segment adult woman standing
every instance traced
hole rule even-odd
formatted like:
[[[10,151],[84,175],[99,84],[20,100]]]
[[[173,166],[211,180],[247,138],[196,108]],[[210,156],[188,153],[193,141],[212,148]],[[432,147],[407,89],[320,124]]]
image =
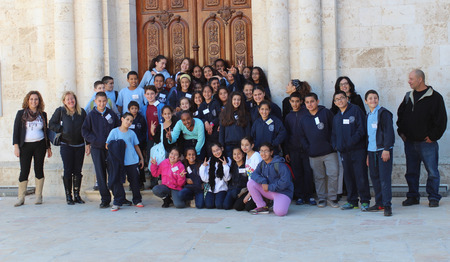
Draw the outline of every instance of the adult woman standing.
[[[289,101],[290,99],[290,95],[295,92],[296,92],[300,93],[302,100],[303,100],[306,95],[311,92],[311,88],[308,82],[304,81],[301,81],[297,79],[294,79],[290,80],[286,88],[286,93],[288,96],[282,101],[283,119],[283,121],[292,109],[292,107]]]
[[[144,76],[142,78],[138,87],[144,88],[144,86],[150,85],[154,85],[154,79],[157,74],[161,74],[164,76],[164,80],[171,77],[170,73],[165,69],[168,65],[168,60],[165,56],[161,55],[159,55],[154,58],[153,58],[149,67],[149,70],[145,72]]]
[[[85,141],[81,133],[81,129],[87,113],[78,104],[76,95],[71,91],[67,91],[63,94],[62,99],[63,107],[58,107],[55,111],[49,122],[49,128],[57,133],[61,133],[61,141],[60,152],[64,167],[63,180],[66,197],[66,201],[68,205],[74,205],[76,202],[81,204],[85,203],[80,196],[80,192],[82,177],[82,173],[81,173],[84,160],[84,153],[89,154],[90,152],[90,147],[88,144],[85,148]],[[73,186],[73,192],[74,198],[72,198],[72,184]]]
[[[16,207],[24,204],[31,164],[31,160],[34,159],[34,163],[36,190],[36,200],[35,204],[42,204],[42,193],[44,181],[44,174],[43,170],[45,154],[47,151],[47,156],[51,158],[52,154],[49,140],[47,136],[47,115],[44,111],[45,106],[41,94],[37,91],[30,91],[23,100],[22,109],[17,112],[14,124],[13,137],[14,153],[20,160],[20,168],[18,197],[18,201],[15,205]]]

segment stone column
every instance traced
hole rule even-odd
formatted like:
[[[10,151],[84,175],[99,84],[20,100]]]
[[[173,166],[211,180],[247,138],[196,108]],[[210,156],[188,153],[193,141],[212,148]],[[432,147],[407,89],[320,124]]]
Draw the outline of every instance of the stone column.
[[[290,9],[291,13],[290,18],[291,23],[290,36],[290,48],[291,52],[290,71],[293,78],[297,78],[301,80],[306,81],[311,85],[313,91],[322,99],[322,93],[323,77],[322,72],[323,68],[322,59],[322,38],[321,21],[322,17],[321,10],[321,1],[315,0],[290,0]]]
[[[56,88],[56,98],[59,99],[64,91],[72,91],[76,92],[76,68],[75,45],[75,34],[74,11],[74,0],[54,0],[54,40],[55,60],[54,64],[55,68],[54,72],[54,76]]]
[[[100,80],[104,75],[104,63],[103,28],[103,10],[101,1],[75,1],[75,17],[77,68],[77,93],[81,101],[81,105],[85,105],[93,93],[93,84],[96,80]]]
[[[290,78],[289,31],[289,23],[288,0],[283,0],[275,1],[271,0],[266,2],[266,14],[258,14],[264,17],[267,22],[265,31],[266,33],[266,41],[268,45],[266,50],[253,50],[259,52],[265,52],[267,59],[267,67],[263,68],[266,73],[274,102],[281,105],[281,102],[285,96],[285,87]]]

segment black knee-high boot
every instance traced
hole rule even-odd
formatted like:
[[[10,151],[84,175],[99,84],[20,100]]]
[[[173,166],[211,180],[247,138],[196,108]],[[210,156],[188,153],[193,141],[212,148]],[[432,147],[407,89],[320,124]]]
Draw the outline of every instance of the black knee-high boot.
[[[80,195],[80,191],[82,179],[82,176],[74,176],[73,179],[73,185],[74,197],[74,201],[75,203],[84,204],[85,202],[85,201],[81,199]]]
[[[70,177],[63,177],[64,186],[65,190],[66,197],[66,201],[68,205],[73,205],[75,204],[72,197],[72,178]]]

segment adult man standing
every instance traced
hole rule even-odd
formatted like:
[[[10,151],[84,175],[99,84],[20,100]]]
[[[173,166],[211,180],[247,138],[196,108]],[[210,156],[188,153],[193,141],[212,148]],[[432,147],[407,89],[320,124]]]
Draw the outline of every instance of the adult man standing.
[[[403,101],[400,105],[397,112],[398,116],[397,124],[398,128],[398,133],[404,142],[407,168],[405,176],[409,189],[406,200],[401,205],[408,206],[419,204],[420,197],[419,190],[419,183],[421,162],[423,162],[428,173],[426,188],[428,195],[429,203],[429,207],[438,207],[441,196],[438,192],[440,181],[440,175],[438,169],[438,155],[439,147],[437,142],[442,136],[446,129],[447,123],[447,116],[444,102],[442,96],[430,86],[425,85],[425,75],[423,71],[416,69],[409,74],[409,84],[413,91],[407,92]]]

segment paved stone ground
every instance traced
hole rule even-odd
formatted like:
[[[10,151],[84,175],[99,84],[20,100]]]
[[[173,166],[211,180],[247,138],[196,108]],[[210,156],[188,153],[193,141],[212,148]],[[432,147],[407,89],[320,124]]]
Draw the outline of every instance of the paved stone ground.
[[[62,198],[44,198],[44,205],[34,206],[34,196],[27,196],[26,205],[14,209],[15,198],[5,197],[0,199],[0,261],[207,261],[450,261],[450,198],[442,198],[440,208],[429,208],[425,197],[419,206],[401,207],[402,198],[394,198],[393,217],[384,217],[382,212],[364,213],[359,210],[344,211],[330,207],[322,208],[291,205],[288,216],[279,218],[272,214],[255,216],[245,212],[209,210],[161,208],[162,201],[154,197],[144,200],[145,208],[125,207],[116,212],[98,208],[98,202],[89,202],[83,205],[67,206]]]

